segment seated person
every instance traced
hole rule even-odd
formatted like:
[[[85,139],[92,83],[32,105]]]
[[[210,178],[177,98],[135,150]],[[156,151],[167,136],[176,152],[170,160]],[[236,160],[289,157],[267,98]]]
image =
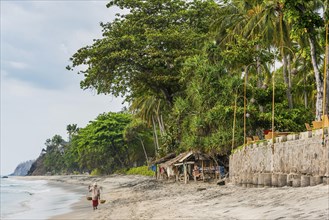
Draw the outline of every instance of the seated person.
[[[199,168],[195,163],[194,167],[193,172],[194,181],[195,180],[198,178],[200,178],[201,174],[199,170]]]

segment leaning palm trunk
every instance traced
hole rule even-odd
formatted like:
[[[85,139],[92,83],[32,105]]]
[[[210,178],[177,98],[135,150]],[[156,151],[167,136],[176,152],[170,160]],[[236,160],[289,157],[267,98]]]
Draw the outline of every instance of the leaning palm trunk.
[[[165,134],[165,130],[163,121],[162,114],[160,117],[157,113],[157,119],[159,126],[161,136],[163,136]]]
[[[138,137],[138,139],[141,143],[145,156],[147,164],[149,167],[149,162],[146,150],[142,139]]]
[[[155,149],[155,155],[156,155],[159,148],[159,145],[157,133],[156,125],[153,115],[152,116],[153,131],[154,135]]]
[[[311,56],[312,63],[315,76],[316,88],[317,93],[316,100],[316,120],[321,120],[323,99],[323,84],[320,75],[320,73],[317,62],[316,57],[315,41],[313,36],[311,34],[308,39],[310,44]]]

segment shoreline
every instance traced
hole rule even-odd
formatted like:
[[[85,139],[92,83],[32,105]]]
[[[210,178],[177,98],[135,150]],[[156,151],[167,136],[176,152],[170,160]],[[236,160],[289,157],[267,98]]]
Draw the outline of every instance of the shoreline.
[[[41,179],[56,183],[64,184],[69,184],[68,190],[78,187],[86,187],[86,193],[88,185],[96,181],[103,187],[101,194],[101,198],[106,200],[106,204],[100,204],[98,210],[92,211],[91,202],[86,200],[84,196],[76,203],[71,206],[71,212],[49,218],[52,220],[85,219],[95,219],[99,220],[116,219],[208,219],[315,219],[329,219],[329,185],[321,185],[295,188],[291,187],[273,188],[247,188],[236,186],[229,184],[223,186],[219,186],[215,183],[191,182],[187,184],[157,180],[151,177],[138,176],[112,175],[99,177],[87,176],[52,176],[22,177],[25,179]]]

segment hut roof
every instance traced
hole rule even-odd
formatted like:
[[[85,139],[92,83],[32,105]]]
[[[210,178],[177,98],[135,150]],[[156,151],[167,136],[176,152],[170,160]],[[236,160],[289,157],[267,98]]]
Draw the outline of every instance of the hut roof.
[[[182,158],[186,157],[186,155],[188,155],[192,152],[185,152],[178,155],[178,156],[167,161],[160,166],[167,168],[165,167],[171,166],[176,163]]]
[[[197,152],[195,152],[194,155],[195,159],[198,160],[211,160],[211,158],[208,154]]]
[[[209,156],[206,154],[198,152],[189,151],[180,154],[176,157],[169,160],[161,164],[161,166],[166,168],[167,167],[177,163],[181,163],[188,159],[192,156],[194,156],[194,159],[197,160],[211,160],[210,156]]]
[[[152,162],[154,164],[160,164],[165,162],[175,157],[177,155],[174,153],[171,153],[167,154],[167,155]]]

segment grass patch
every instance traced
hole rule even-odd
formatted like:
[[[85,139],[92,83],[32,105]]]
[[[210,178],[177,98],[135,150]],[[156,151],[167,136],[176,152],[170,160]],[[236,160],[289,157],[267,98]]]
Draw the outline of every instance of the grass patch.
[[[125,174],[132,175],[139,175],[150,176],[154,176],[155,173],[153,171],[148,168],[148,166],[140,166],[142,167],[137,167],[131,168],[125,172],[127,173]]]

